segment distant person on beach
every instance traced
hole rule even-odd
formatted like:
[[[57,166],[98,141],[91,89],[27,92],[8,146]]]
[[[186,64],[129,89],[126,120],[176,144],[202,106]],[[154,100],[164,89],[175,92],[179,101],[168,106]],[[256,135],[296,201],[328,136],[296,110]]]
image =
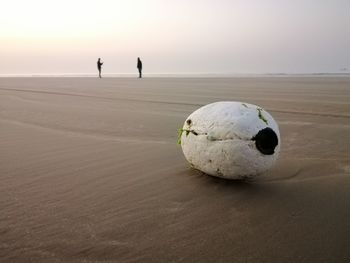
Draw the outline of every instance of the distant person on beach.
[[[103,62],[101,62],[101,58],[98,58],[97,65],[97,66],[99,73],[99,78],[101,78],[101,73]]]
[[[139,78],[142,78],[142,62],[138,56],[137,62],[137,66],[139,73]]]

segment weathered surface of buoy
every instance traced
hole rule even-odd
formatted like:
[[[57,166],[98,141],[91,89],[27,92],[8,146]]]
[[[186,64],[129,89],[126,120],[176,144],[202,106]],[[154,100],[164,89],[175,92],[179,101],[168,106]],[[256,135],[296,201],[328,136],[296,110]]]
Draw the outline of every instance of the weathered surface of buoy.
[[[179,134],[179,140],[185,157],[192,167],[210,175],[230,179],[240,179],[254,177],[267,171],[274,165],[278,157],[280,149],[280,135],[277,123],[268,112],[258,106],[246,103],[224,101],[206,105],[193,112],[186,120]]]

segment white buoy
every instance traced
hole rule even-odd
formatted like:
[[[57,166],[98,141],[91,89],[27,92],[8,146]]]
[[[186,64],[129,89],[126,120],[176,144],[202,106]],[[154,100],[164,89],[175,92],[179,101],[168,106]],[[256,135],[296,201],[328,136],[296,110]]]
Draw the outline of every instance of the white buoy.
[[[180,141],[185,157],[192,167],[210,175],[230,179],[240,179],[254,177],[270,169],[275,163],[278,157],[280,149],[280,135],[277,123],[268,112],[258,106],[246,103],[238,102],[228,102],[224,101],[206,105],[193,112],[186,120],[179,136]]]

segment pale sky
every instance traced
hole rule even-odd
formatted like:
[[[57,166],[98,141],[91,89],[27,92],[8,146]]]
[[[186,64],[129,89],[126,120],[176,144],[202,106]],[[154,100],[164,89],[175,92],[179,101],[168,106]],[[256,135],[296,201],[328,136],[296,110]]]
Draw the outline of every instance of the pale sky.
[[[144,73],[295,73],[340,72],[342,68],[347,68],[350,73],[350,0],[113,0],[0,0],[0,74],[71,74],[96,73],[96,61],[99,56],[104,62],[103,73],[131,73],[136,71],[136,58],[140,56],[144,65]]]

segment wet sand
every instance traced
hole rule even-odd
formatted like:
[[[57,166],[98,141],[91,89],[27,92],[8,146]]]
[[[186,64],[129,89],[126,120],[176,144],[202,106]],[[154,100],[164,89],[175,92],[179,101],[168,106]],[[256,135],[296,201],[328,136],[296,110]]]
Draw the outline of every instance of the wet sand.
[[[0,262],[350,262],[350,77],[267,77],[263,78],[147,78],[143,79],[119,78],[0,78]],[[184,159],[181,149],[176,143],[177,131],[191,112],[202,105],[219,100],[244,101],[262,106],[272,114],[279,123],[282,139],[282,149],[279,161],[273,170],[252,182],[235,182],[210,177],[191,169]]]

